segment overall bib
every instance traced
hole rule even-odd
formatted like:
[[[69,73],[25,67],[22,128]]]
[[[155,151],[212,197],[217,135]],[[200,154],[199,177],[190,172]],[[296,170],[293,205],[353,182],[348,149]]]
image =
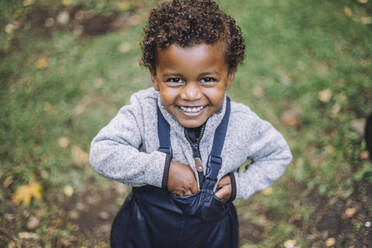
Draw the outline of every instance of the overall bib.
[[[227,98],[225,115],[215,132],[212,149],[208,160],[205,179],[201,188],[197,193],[189,196],[177,196],[164,189],[152,186],[134,187],[116,216],[112,226],[111,235],[111,247],[116,248],[183,248],[238,248],[238,222],[235,207],[231,202],[225,204],[216,197],[213,190],[217,182],[217,176],[222,164],[221,154],[230,113],[230,100]],[[169,126],[158,108],[158,133],[160,144],[159,151],[171,154]]]

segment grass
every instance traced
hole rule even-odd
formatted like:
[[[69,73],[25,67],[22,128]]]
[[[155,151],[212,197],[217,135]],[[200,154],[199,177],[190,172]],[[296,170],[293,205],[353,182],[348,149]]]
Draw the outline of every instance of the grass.
[[[247,1],[219,1],[222,8],[235,17],[245,36],[247,49],[245,62],[239,68],[229,95],[235,100],[247,104],[263,118],[268,120],[285,135],[295,157],[283,177],[272,186],[272,190],[257,194],[246,201],[237,201],[240,218],[262,230],[254,237],[242,237],[242,247],[281,247],[288,240],[295,240],[298,247],[324,247],[328,238],[336,237],[336,246],[364,245],[367,239],[360,231],[369,232],[363,225],[371,216],[371,211],[358,201],[361,193],[369,202],[372,197],[361,190],[371,185],[371,164],[363,155],[365,145],[358,127],[372,110],[371,57],[371,24],[363,24],[366,16],[371,15],[370,3],[364,4],[354,1]],[[54,199],[62,198],[73,206],[89,190],[98,193],[112,186],[106,180],[96,175],[87,164],[85,158],[91,140],[101,127],[111,119],[133,92],[151,86],[150,78],[146,70],[138,65],[140,55],[139,44],[146,14],[152,2],[134,12],[140,22],[117,31],[98,36],[80,36],[63,28],[56,28],[46,35],[41,26],[26,30],[22,28],[1,35],[0,44],[3,57],[0,61],[0,162],[0,179],[3,189],[0,194],[0,204],[5,207],[0,210],[0,244],[27,244],[53,247],[57,239],[63,240],[78,233],[79,226],[69,222],[59,226],[51,221],[63,206]],[[31,180],[42,184],[43,200],[33,200],[30,206],[15,205],[10,200],[18,186],[28,184]],[[23,228],[31,216],[36,216],[41,223],[35,231]],[[332,225],[333,218],[326,209],[331,207],[344,226],[338,229]],[[2,12],[1,29],[15,20],[10,14]],[[20,241],[19,232],[36,232],[38,238]],[[347,208],[358,208],[356,215],[346,219],[342,217]],[[97,7],[96,13],[107,13],[113,10],[111,5]],[[75,241],[74,245],[93,245],[89,238],[85,241]],[[65,194],[66,185],[73,187],[73,197]],[[52,226],[56,226],[53,239],[48,231]],[[53,9],[65,8],[57,2]],[[321,229],[323,224],[328,224],[328,230]],[[84,8],[92,8],[91,0]]]

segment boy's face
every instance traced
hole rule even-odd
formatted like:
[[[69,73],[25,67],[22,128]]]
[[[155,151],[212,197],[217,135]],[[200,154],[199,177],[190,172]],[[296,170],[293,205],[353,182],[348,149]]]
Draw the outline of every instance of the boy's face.
[[[210,116],[211,116],[222,107],[225,91],[229,89],[234,75],[234,70],[230,70],[225,60],[225,50],[220,42],[211,45],[205,44],[199,44],[184,48],[174,44],[163,50],[158,48],[157,53],[157,58],[155,71],[151,71],[152,79],[155,90],[160,91],[161,102],[167,111],[175,117],[182,126],[189,128],[198,127],[204,124]]]

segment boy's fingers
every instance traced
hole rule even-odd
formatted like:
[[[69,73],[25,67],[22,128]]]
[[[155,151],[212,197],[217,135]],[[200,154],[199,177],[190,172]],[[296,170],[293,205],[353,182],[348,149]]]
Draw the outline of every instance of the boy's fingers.
[[[231,184],[231,180],[229,176],[225,176],[222,178],[221,179],[218,184],[218,188],[219,186],[220,188],[226,185]]]
[[[225,186],[220,189],[215,193],[216,197],[218,197],[221,201],[226,202],[230,199],[231,195],[231,186]]]

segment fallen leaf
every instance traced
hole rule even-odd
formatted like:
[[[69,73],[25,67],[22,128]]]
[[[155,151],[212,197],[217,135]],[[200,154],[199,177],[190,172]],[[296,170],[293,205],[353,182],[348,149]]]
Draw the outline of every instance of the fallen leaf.
[[[295,106],[291,106],[283,112],[281,116],[281,120],[287,125],[290,127],[298,127],[301,123],[301,117],[302,111],[299,107]]]
[[[68,146],[70,143],[70,141],[68,137],[65,137],[63,136],[59,138],[58,141],[58,145],[63,148],[69,147]]]
[[[66,25],[69,21],[70,17],[68,12],[67,11],[63,11],[59,13],[57,17],[57,21],[59,24]]]
[[[361,17],[360,20],[362,24],[372,24],[372,17]]]
[[[40,69],[44,69],[48,67],[48,57],[44,56],[44,57],[38,59],[35,63],[36,68],[42,70]]]
[[[365,135],[364,134],[364,131],[366,123],[366,119],[362,118],[358,118],[360,119],[356,119],[351,122],[351,129],[356,132],[361,136]]]
[[[23,4],[25,7],[28,6],[32,5],[34,2],[34,0],[24,0]]]
[[[367,160],[369,157],[369,152],[367,151],[362,151],[360,155],[360,158],[363,160]]]
[[[124,193],[128,192],[128,186],[122,183],[116,183],[116,185],[115,190],[118,192],[116,193],[122,194],[126,194]]]
[[[336,103],[332,108],[331,112],[333,117],[337,116],[337,115],[341,110],[342,108],[340,104]]]
[[[330,89],[326,89],[324,90],[319,92],[318,95],[318,99],[322,102],[326,103],[329,102],[332,96],[332,93]]]
[[[99,217],[103,220],[108,220],[110,216],[108,213],[109,212],[104,211],[102,211],[99,213]]]
[[[44,25],[47,27],[51,27],[54,26],[55,22],[54,18],[50,17],[48,18],[47,18]]]
[[[329,154],[334,154],[335,153],[335,149],[334,146],[330,145],[327,145],[325,148],[326,152]]]
[[[131,6],[130,2],[125,0],[126,1],[120,1],[118,2],[118,6],[121,11],[125,11],[129,10]]]
[[[284,247],[287,248],[295,248],[296,242],[296,240],[288,240],[284,242]]]
[[[70,0],[61,0],[62,5],[66,6],[70,5],[72,1]]]
[[[9,187],[9,186],[13,181],[13,177],[9,176],[3,181],[3,186],[5,189]]]
[[[42,188],[40,184],[34,182],[27,185],[23,185],[18,187],[16,191],[13,195],[12,198],[12,202],[16,204],[18,204],[22,202],[25,206],[29,206],[30,203],[32,198],[38,199],[41,198],[42,194]]]
[[[326,241],[326,246],[329,247],[334,246],[336,243],[336,239],[332,237],[330,239],[329,237]]]
[[[64,194],[69,197],[71,197],[73,195],[74,191],[73,187],[70,185],[66,185],[64,188]]]
[[[73,148],[71,149],[74,162],[78,165],[88,164],[89,162],[89,157],[88,153],[79,147],[75,145],[71,147]]]
[[[101,88],[103,84],[103,79],[100,77],[98,77],[93,80],[93,84],[95,88]]]
[[[5,26],[5,30],[4,31],[9,34],[13,32],[14,28],[13,24],[11,23],[10,23]]]
[[[12,16],[13,16],[14,19],[16,19],[22,16],[23,14],[23,9],[19,9],[15,10],[15,11]]]
[[[34,216],[31,216],[27,223],[27,227],[28,229],[33,230],[39,226],[40,222],[38,218]]]
[[[80,215],[78,211],[74,210],[73,210],[69,212],[69,216],[70,218],[75,220],[79,218]]]
[[[48,112],[46,113],[52,116],[56,116],[58,114],[59,110],[54,106],[48,102],[45,102],[43,108],[45,112]]]
[[[126,42],[123,42],[119,47],[119,51],[122,53],[128,53],[126,52],[130,51],[131,47],[130,43]]]
[[[350,218],[354,216],[357,210],[357,208],[347,208],[344,213],[343,217],[346,218]]]
[[[345,6],[344,8],[344,12],[346,16],[351,17],[352,15],[352,10],[348,7]]]
[[[364,4],[368,3],[368,0],[358,0],[358,2]]]
[[[77,238],[73,236],[68,236],[70,237],[64,237],[59,239],[59,243],[60,241],[62,245],[62,247],[72,247],[73,245],[77,240]]]
[[[258,97],[260,97],[264,95],[264,90],[263,86],[257,85],[259,86],[254,87],[252,92],[253,94],[254,95]]]
[[[37,239],[38,237],[37,233],[25,232],[20,232],[19,234],[18,232],[18,237],[21,239]]]
[[[273,188],[269,187],[263,191],[263,193],[266,197],[267,196],[271,195],[273,190],[271,189]]]

